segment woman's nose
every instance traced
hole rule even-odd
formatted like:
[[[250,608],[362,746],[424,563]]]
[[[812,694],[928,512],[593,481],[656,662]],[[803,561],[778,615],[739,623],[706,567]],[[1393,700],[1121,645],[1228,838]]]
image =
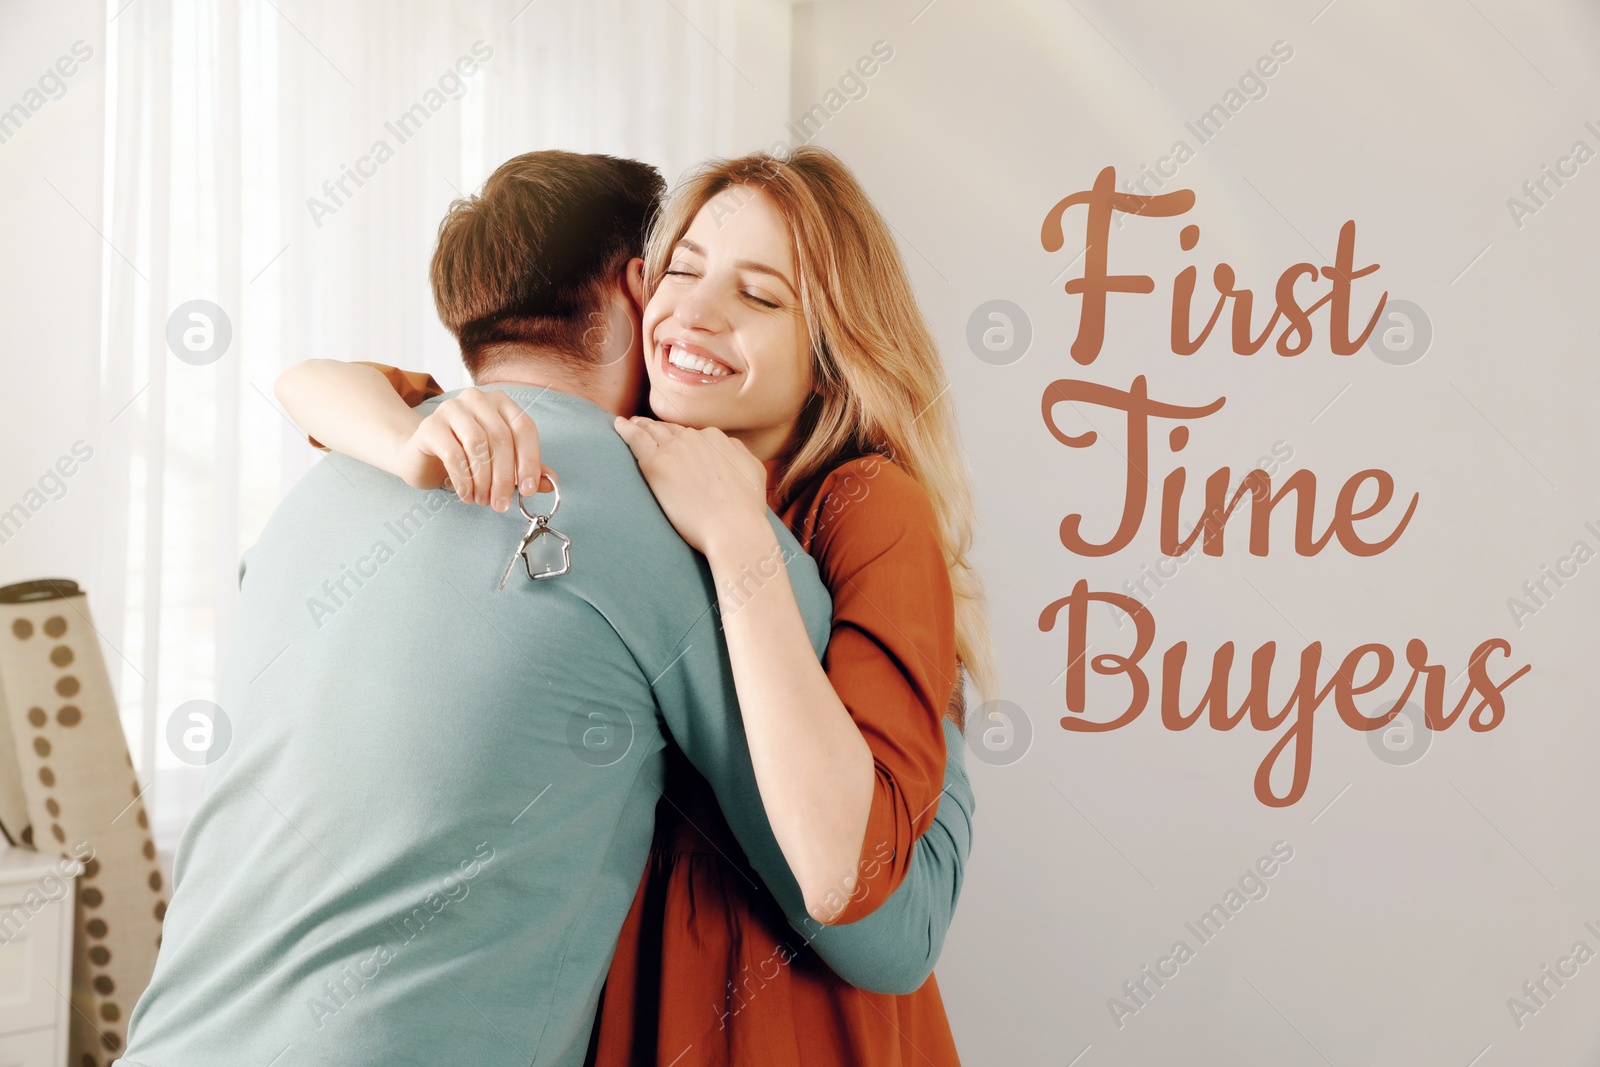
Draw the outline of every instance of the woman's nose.
[[[687,327],[714,332],[723,328],[726,323],[726,316],[721,307],[720,298],[712,286],[702,282],[685,295],[675,309],[675,317]]]

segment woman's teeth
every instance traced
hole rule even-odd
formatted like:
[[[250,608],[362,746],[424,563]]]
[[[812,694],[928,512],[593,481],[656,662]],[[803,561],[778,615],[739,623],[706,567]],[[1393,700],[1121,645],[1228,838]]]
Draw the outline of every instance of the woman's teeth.
[[[714,377],[728,376],[731,372],[719,363],[687,352],[674,346],[668,349],[668,362],[681,369]]]

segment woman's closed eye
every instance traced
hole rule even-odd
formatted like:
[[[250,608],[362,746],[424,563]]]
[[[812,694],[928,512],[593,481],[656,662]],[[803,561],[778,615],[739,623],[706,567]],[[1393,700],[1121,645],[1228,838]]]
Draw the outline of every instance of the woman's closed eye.
[[[770,310],[776,310],[784,306],[779,302],[771,299],[760,291],[748,289],[741,289],[738,294],[760,307]],[[662,272],[664,277],[692,278],[700,277],[699,273],[680,264],[675,264]]]

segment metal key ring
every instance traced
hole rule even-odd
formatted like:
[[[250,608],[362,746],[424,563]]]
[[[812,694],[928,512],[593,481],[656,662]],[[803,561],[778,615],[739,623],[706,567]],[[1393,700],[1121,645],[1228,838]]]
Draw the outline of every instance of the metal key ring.
[[[558,510],[560,502],[560,492],[559,485],[552,480],[554,487],[552,491],[554,502],[548,512],[542,515],[533,514],[528,511],[524,502],[528,498],[518,493],[518,506],[523,515],[531,522],[537,522],[542,519],[548,522]],[[535,496],[544,494],[535,493]]]

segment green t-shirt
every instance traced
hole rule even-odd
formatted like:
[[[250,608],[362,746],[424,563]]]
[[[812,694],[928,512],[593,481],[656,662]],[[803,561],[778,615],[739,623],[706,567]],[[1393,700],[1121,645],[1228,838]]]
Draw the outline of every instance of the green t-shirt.
[[[570,574],[532,583],[519,566],[500,593],[495,587],[527,522],[519,515],[463,505],[445,490],[419,494],[391,476],[344,457],[330,455],[289,493],[243,564],[239,607],[218,697],[232,734],[178,850],[174,889],[153,980],[133,1012],[124,1064],[163,1067],[235,1062],[287,1067],[341,1064],[581,1064],[605,974],[647,858],[668,732],[711,783],[741,845],[788,915],[815,931],[767,823],[749,761],[708,566],[672,530],[604,410],[558,391],[505,387],[538,421],[544,455],[562,477],[563,501],[551,525],[572,538]],[[969,834],[970,791],[925,838],[908,882],[866,920],[825,930],[814,944],[842,974],[864,985],[914,985],[936,958],[956,895]],[[830,603],[812,562],[773,516],[797,600],[818,653],[828,639]]]

